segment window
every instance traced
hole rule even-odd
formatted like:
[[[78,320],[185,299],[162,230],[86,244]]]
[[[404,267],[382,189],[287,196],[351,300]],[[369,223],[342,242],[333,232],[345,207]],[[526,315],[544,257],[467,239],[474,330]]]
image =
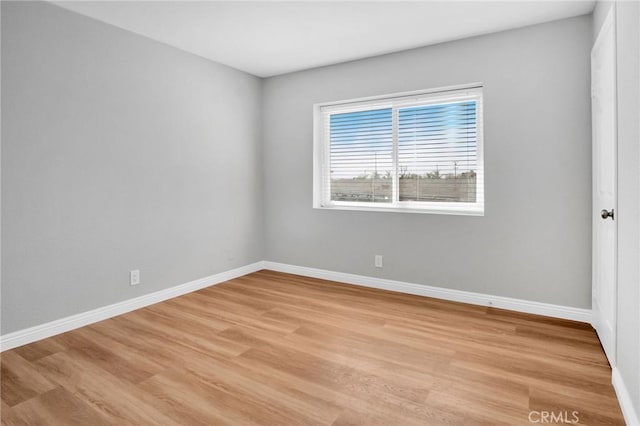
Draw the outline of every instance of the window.
[[[327,104],[315,105],[314,166],[314,207],[335,209],[414,212],[482,215],[484,211],[483,160],[482,155],[482,86],[476,85],[471,87],[418,92]]]

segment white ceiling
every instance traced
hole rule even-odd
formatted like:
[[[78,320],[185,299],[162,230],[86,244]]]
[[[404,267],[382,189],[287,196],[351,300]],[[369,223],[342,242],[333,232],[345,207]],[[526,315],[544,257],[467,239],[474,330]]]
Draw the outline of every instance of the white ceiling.
[[[432,44],[591,13],[596,1],[480,1],[346,2],[308,1],[302,2],[188,1],[55,1],[60,6],[261,77],[274,75],[399,51]]]

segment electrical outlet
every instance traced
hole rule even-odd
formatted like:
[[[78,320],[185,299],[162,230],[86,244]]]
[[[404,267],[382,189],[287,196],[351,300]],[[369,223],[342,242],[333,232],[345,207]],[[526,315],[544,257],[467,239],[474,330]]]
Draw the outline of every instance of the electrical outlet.
[[[383,256],[381,255],[375,255],[375,259],[374,263],[376,268],[383,268]]]
[[[133,270],[131,271],[130,272],[130,286],[134,286],[140,284],[140,271],[138,270]]]

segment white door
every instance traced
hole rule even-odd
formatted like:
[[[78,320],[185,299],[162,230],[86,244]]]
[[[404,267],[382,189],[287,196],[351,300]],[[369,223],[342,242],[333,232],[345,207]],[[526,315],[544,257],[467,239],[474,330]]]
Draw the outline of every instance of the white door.
[[[617,186],[617,108],[616,85],[615,4],[610,10],[591,52],[592,84],[593,180],[593,272],[592,305],[594,325],[611,366],[615,366],[616,332],[617,278],[616,270],[617,256],[617,224],[616,220]]]

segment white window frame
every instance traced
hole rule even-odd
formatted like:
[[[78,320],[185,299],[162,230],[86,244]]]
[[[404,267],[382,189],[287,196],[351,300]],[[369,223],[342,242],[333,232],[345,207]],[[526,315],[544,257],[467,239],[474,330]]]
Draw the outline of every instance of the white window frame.
[[[313,208],[320,209],[421,213],[484,216],[484,167],[483,144],[483,87],[481,83],[467,85],[400,93],[335,102],[319,103],[314,105],[314,153]],[[452,202],[398,201],[399,181],[397,166],[398,162],[398,108],[422,105],[458,102],[464,100],[476,100],[476,124],[477,128],[476,143],[477,166],[476,175],[476,203]],[[326,121],[331,114],[361,111],[375,108],[393,108],[393,181],[392,188],[393,198],[392,203],[335,201],[330,199],[330,144]]]

